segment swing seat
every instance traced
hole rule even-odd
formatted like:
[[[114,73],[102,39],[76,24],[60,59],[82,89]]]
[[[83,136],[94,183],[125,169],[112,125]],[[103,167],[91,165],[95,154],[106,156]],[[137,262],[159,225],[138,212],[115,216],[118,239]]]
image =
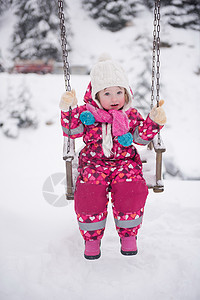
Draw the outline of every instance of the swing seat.
[[[68,137],[64,137],[63,148],[63,160],[65,160],[66,174],[66,199],[69,200],[74,200],[74,196],[75,186],[76,180],[78,176],[78,155],[75,151],[75,140],[71,140],[70,143],[70,151],[69,153],[67,149],[68,147]]]
[[[145,150],[143,146],[136,147],[139,153],[143,164],[143,175],[149,189],[153,189],[154,193],[163,192],[164,190],[164,185],[162,179],[162,153],[166,151],[166,150],[161,138],[159,145],[157,141],[157,137],[155,137],[153,141],[145,148]],[[72,146],[69,153],[67,153],[67,146],[68,138],[64,136],[63,159],[65,160],[66,170],[66,184],[67,182],[66,191],[66,200],[74,200],[74,194],[75,186],[78,175],[78,153],[75,152],[75,141],[71,139]]]
[[[156,136],[153,141],[149,144],[147,148],[139,150],[138,148],[138,151],[140,155],[143,165],[143,175],[149,189],[154,189],[152,190],[156,193],[163,192],[164,190],[164,184],[162,180],[162,153],[166,151],[166,149],[162,140],[161,138],[160,140],[160,144],[158,144]]]

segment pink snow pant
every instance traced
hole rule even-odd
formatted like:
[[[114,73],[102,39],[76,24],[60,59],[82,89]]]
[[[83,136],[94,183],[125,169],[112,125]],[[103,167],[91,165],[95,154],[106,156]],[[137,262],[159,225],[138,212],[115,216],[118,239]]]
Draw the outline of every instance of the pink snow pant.
[[[112,161],[99,161],[85,165],[80,169],[80,173],[76,183],[75,198],[75,209],[77,216],[80,231],[85,241],[86,240],[92,240],[101,239],[103,236],[105,228],[107,215],[107,207],[109,199],[109,192],[111,192],[111,198],[114,218],[117,231],[120,237],[127,236],[136,235],[142,223],[142,219],[144,211],[144,207],[148,193],[148,189],[142,176],[141,167],[137,163],[130,159],[125,161],[120,161],[120,164]]]

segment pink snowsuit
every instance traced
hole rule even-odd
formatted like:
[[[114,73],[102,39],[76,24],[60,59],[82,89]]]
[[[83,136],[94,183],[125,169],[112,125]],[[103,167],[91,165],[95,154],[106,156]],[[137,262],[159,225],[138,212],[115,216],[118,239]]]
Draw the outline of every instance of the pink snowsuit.
[[[97,103],[92,99],[91,92],[91,83],[90,83],[85,94],[84,99],[85,105],[77,107],[72,110],[71,121],[71,138],[83,137],[83,140],[86,145],[81,151],[79,155],[79,174],[76,185],[74,198],[75,202],[75,209],[77,216],[80,232],[85,240],[90,240],[101,239],[103,235],[105,227],[107,214],[107,207],[109,199],[109,192],[111,192],[112,206],[117,231],[120,237],[126,236],[137,235],[137,232],[141,225],[146,200],[148,193],[148,189],[142,173],[142,163],[139,155],[134,145],[126,147],[120,144],[116,136],[112,136],[113,142],[112,153],[110,157],[105,157],[102,147],[102,122],[96,122],[91,125],[83,125],[79,118],[81,113],[87,110],[86,107],[87,102],[95,107],[98,107]],[[162,127],[151,120],[149,116],[144,120],[135,108],[131,108],[126,112],[129,122],[129,131],[133,137],[133,143],[141,145],[147,145],[154,137]],[[64,136],[68,136],[69,120],[69,113],[61,111],[61,122]]]

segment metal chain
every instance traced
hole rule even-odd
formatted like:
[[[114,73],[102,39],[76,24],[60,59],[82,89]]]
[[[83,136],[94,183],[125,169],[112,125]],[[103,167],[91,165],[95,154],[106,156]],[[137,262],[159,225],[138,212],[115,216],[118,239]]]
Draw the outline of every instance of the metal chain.
[[[71,91],[70,78],[69,66],[68,59],[67,40],[66,35],[66,31],[64,14],[63,7],[63,0],[58,0],[58,14],[60,21],[60,28],[61,42],[63,61],[63,67],[64,73],[65,87],[66,91]],[[70,144],[71,126],[71,119],[72,109],[70,105],[69,110],[69,129],[67,147],[67,153],[71,152],[70,151]]]
[[[157,107],[159,107],[160,93],[160,0],[157,0],[157,44],[157,62],[156,79],[156,87],[157,93],[156,95]]]
[[[153,43],[152,60],[152,76],[151,95],[151,109],[153,108],[154,96],[155,76],[155,70],[156,72],[156,92],[157,90],[156,96],[157,106],[159,106],[160,88],[160,0],[155,0],[154,17],[153,39]]]
[[[152,77],[151,94],[151,109],[153,108],[154,102],[154,93],[155,77],[155,62],[156,46],[156,35],[157,19],[157,10],[155,5],[154,12],[154,21],[153,25],[154,23],[153,34],[153,43],[152,60]],[[156,3],[155,4],[156,6]]]
[[[63,9],[63,0],[58,0],[58,13],[60,21],[61,42],[61,43],[63,59],[63,66],[65,83],[65,87],[66,91],[71,91],[70,80],[69,66],[68,59],[67,41],[66,36],[66,31],[64,14]]]
[[[156,73],[156,97],[157,107],[159,107],[160,93],[160,0],[155,0],[154,17],[153,39],[153,43],[152,62],[152,76],[151,95],[151,109],[153,108],[154,98],[155,77],[155,71]],[[158,133],[158,145],[161,145],[160,130]]]
[[[156,77],[156,91],[157,89],[156,97],[157,107],[159,107],[160,93],[160,0],[157,0],[155,5],[155,7],[157,3],[157,44],[156,42],[157,50],[157,61],[156,66],[157,64]],[[159,146],[161,145],[161,141],[160,130],[158,133],[158,144]]]

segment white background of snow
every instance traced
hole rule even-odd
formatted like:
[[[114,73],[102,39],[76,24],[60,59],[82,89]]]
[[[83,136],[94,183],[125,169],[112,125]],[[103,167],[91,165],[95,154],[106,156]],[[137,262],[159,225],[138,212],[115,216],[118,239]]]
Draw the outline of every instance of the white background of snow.
[[[64,90],[63,75],[16,75],[0,74],[1,98],[6,98],[8,86],[17,87],[23,80],[29,86],[32,94],[31,104],[36,111],[41,122],[38,130],[21,130],[18,140],[7,139],[0,131],[0,164],[1,168],[0,233],[1,246],[0,253],[0,299],[34,299],[102,299],[127,299],[134,298],[143,300],[150,299],[197,300],[200,296],[200,254],[200,224],[199,181],[165,181],[165,193],[155,195],[151,190],[148,198],[143,225],[139,233],[138,240],[139,254],[134,257],[125,257],[120,254],[119,239],[115,230],[111,212],[110,212],[104,238],[102,242],[102,257],[96,261],[88,261],[83,258],[84,245],[78,229],[72,203],[64,208],[55,208],[45,201],[42,194],[42,186],[47,177],[58,172],[64,172],[64,164],[62,160],[62,137],[60,125],[58,104],[60,95]],[[174,44],[173,48],[162,50],[162,95],[166,100],[165,108],[168,116],[168,124],[162,133],[167,149],[166,155],[172,156],[187,173],[199,175],[199,134],[198,127],[199,105],[198,96],[200,91],[199,78],[193,74],[199,64],[199,35],[191,31],[173,31],[168,29],[162,33]],[[137,52],[131,39],[137,35],[136,31],[147,33],[151,36],[151,16],[147,14],[146,19],[135,19],[135,27],[130,27],[120,33],[112,34],[101,30],[79,10],[79,1],[72,1],[71,12],[75,34],[73,42],[76,50],[72,56],[71,61],[91,65],[103,51],[112,52],[114,58],[119,59],[128,70],[133,64],[136,69],[129,76],[134,79],[141,64],[137,60]],[[72,85],[77,90],[78,98],[82,98],[89,79],[88,76],[72,76]],[[6,20],[4,29],[1,25],[0,38],[7,39],[10,21]],[[44,124],[49,120],[55,121],[51,127]],[[176,45],[179,41],[188,45]]]

